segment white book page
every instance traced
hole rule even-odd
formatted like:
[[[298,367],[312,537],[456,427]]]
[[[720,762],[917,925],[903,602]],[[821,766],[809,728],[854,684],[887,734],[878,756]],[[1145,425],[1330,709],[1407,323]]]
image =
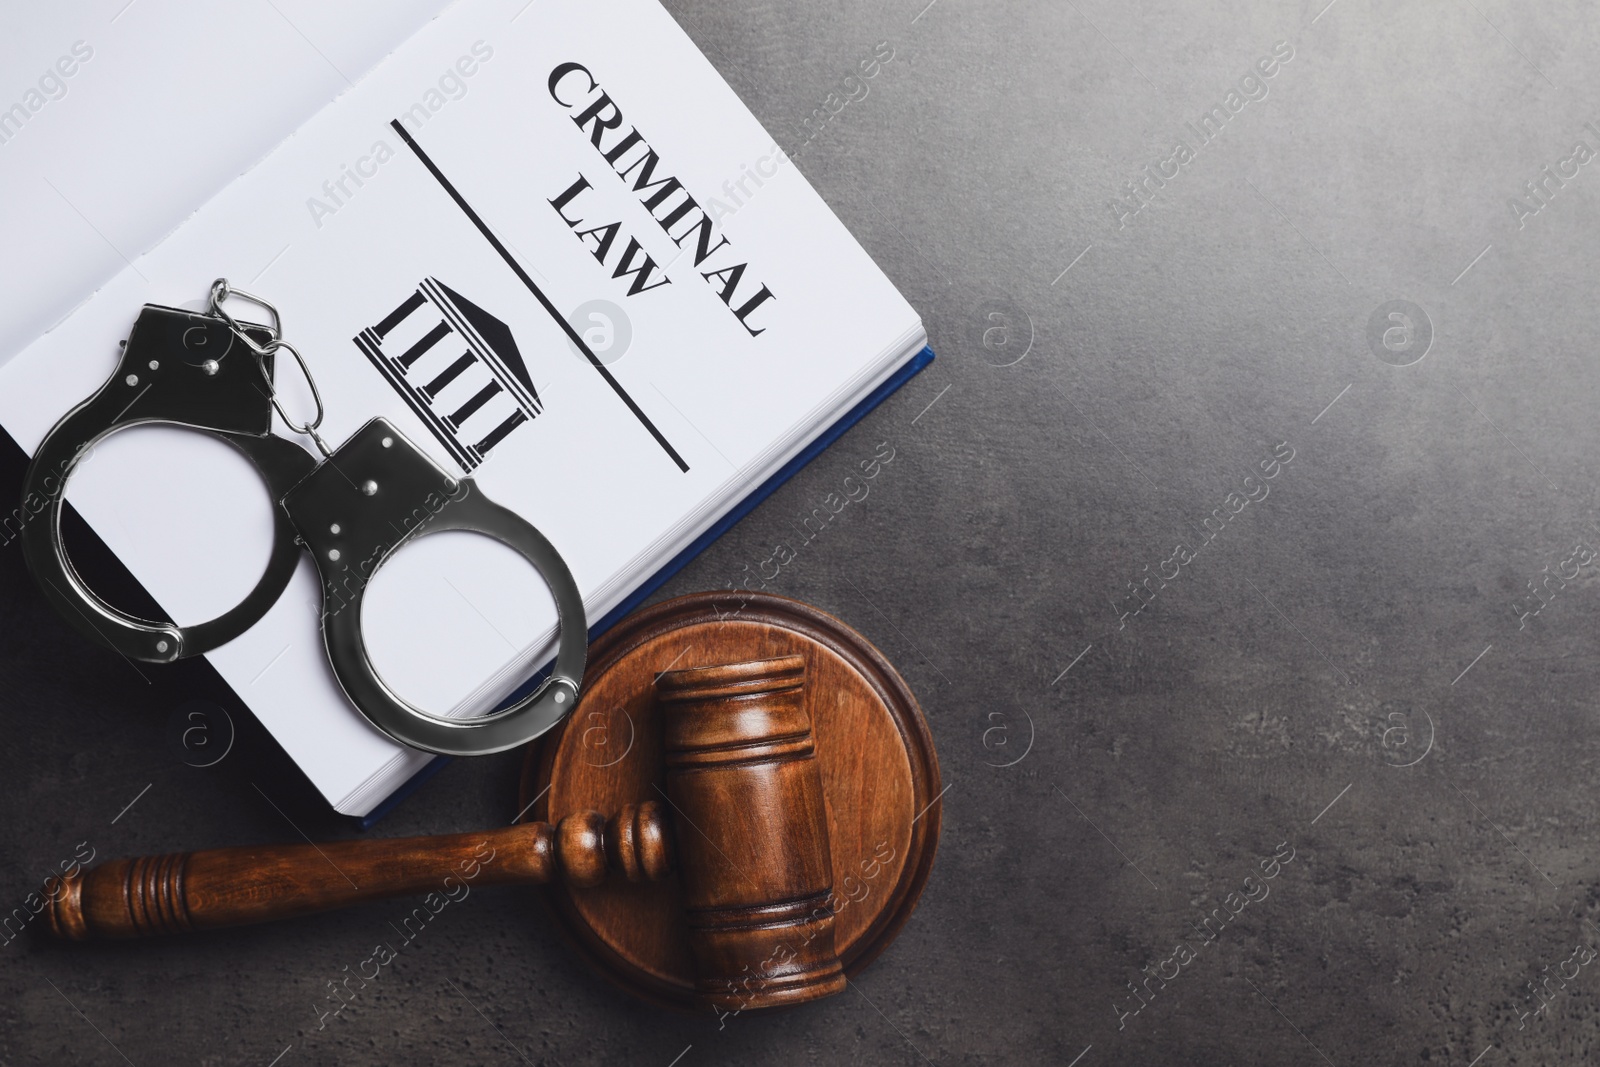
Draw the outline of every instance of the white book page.
[[[449,0],[231,0],[221,5],[159,0],[75,0],[69,3],[8,4],[0,13],[0,220],[6,236],[0,247],[0,365],[14,355],[165,234],[442,10]]]
[[[0,422],[31,452],[61,413],[103,384],[141,303],[201,307],[211,279],[225,275],[273,300],[314,371],[328,410],[322,433],[336,445],[373,416],[386,416],[448,471],[471,473],[488,496],[531,520],[563,554],[595,619],[922,344],[919,319],[710,66],[655,0],[463,0],[51,332],[0,371]],[[259,575],[270,537],[264,492],[230,450],[181,430],[135,430],[104,443],[75,479],[68,498],[178,623],[197,622],[231,606]],[[373,581],[362,619],[377,669],[404,696],[433,712],[483,712],[547,655],[555,611],[537,576],[510,551],[479,536],[442,534],[407,547]],[[321,651],[318,585],[306,560],[288,591],[258,625],[209,658],[337,808],[371,806],[369,782],[404,751],[367,725],[340,694]],[[574,350],[547,302],[563,317],[593,299],[623,309],[632,344],[601,371]],[[758,165],[768,174],[730,214],[725,187]],[[277,380],[294,412],[310,410],[294,368],[280,365]],[[646,149],[656,152],[651,184],[639,184]],[[577,124],[588,108],[614,125]]]

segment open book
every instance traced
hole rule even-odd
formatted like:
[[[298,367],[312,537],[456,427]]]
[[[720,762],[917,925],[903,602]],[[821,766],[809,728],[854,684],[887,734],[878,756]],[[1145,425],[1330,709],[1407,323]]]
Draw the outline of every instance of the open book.
[[[576,576],[591,622],[603,618],[917,358],[927,343],[921,321],[656,0],[462,0],[420,27],[427,4],[385,8],[374,32],[404,39],[386,59],[351,45],[337,87],[312,116],[256,115],[268,129],[254,164],[144,229],[150,241],[108,279],[84,268],[0,323],[0,425],[30,455],[60,415],[105,383],[141,304],[203,309],[211,280],[221,276],[276,303],[287,337],[305,355],[327,408],[322,434],[335,446],[374,415],[386,416],[446,469],[471,474],[489,497],[523,515],[551,540]],[[177,624],[194,624],[232,607],[255,582],[269,553],[272,501],[245,460],[217,441],[172,427],[139,427],[108,438],[78,468],[67,498]],[[489,538],[450,532],[420,539],[378,572],[362,612],[375,667],[393,688],[429,711],[469,716],[492,709],[552,655],[555,607],[535,571]],[[307,558],[287,591],[256,626],[207,658],[339,812],[366,814],[431,759],[376,732],[345,700],[324,657],[319,629],[320,589]],[[131,78],[160,78],[159,62],[141,72],[84,35],[60,43],[79,80],[120,64]],[[193,133],[192,159],[206,160],[209,122],[236,155],[249,145],[220,99]],[[280,360],[277,385],[291,413],[309,413],[312,402],[291,361]],[[51,114],[28,110],[0,155],[50,134]],[[151,31],[152,41],[196,31],[136,6],[119,17],[174,22]],[[307,82],[276,68],[264,75],[286,97],[305,94]],[[257,47],[236,32],[214,43],[229,54]],[[565,321],[591,344],[593,361],[570,342]],[[0,509],[0,538],[13,538],[15,514]],[[33,318],[54,307],[71,313],[53,324]],[[19,271],[16,243],[0,270]]]

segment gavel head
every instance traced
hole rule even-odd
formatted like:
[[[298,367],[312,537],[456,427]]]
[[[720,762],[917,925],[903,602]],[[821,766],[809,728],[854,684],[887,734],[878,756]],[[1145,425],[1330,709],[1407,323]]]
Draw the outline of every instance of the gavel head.
[[[676,848],[699,995],[716,1008],[736,1010],[797,1004],[841,991],[847,982],[835,947],[833,910],[829,905],[833,877],[822,782],[804,698],[805,658],[797,656],[663,673],[655,683],[663,733],[667,795],[674,810]]]

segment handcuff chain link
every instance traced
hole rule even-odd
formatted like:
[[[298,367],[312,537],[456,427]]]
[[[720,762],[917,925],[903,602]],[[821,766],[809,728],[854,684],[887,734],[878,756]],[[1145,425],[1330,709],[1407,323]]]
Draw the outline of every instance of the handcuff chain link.
[[[263,298],[232,286],[226,278],[218,278],[212,284],[210,292],[211,313],[223,321],[235,337],[255,355],[258,368],[267,386],[269,397],[277,413],[291,431],[311,437],[325,458],[331,456],[332,450],[318,432],[325,413],[320,391],[305,359],[296,346],[283,339],[281,317],[275,306]],[[265,357],[281,349],[286,349],[292,354],[312,394],[316,409],[315,418],[298,424],[291,419],[279,399],[275,384],[266,366]],[[268,329],[272,339],[263,345],[256,342],[222,304],[230,297],[239,297],[264,309],[272,318]]]

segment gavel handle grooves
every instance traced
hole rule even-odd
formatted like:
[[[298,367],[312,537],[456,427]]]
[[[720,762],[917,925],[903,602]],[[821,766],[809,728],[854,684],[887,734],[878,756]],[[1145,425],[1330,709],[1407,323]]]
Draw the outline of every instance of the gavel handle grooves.
[[[609,870],[632,880],[663,878],[672,866],[659,804],[627,805],[609,822],[593,810],[567,816],[557,826],[540,822],[445,836],[239,847],[111,861],[47,884],[45,918],[52,934],[70,940],[127,938],[249,924],[321,912],[393,896],[434,892],[455,899],[479,885],[541,884],[562,878],[578,888],[600,884]]]

